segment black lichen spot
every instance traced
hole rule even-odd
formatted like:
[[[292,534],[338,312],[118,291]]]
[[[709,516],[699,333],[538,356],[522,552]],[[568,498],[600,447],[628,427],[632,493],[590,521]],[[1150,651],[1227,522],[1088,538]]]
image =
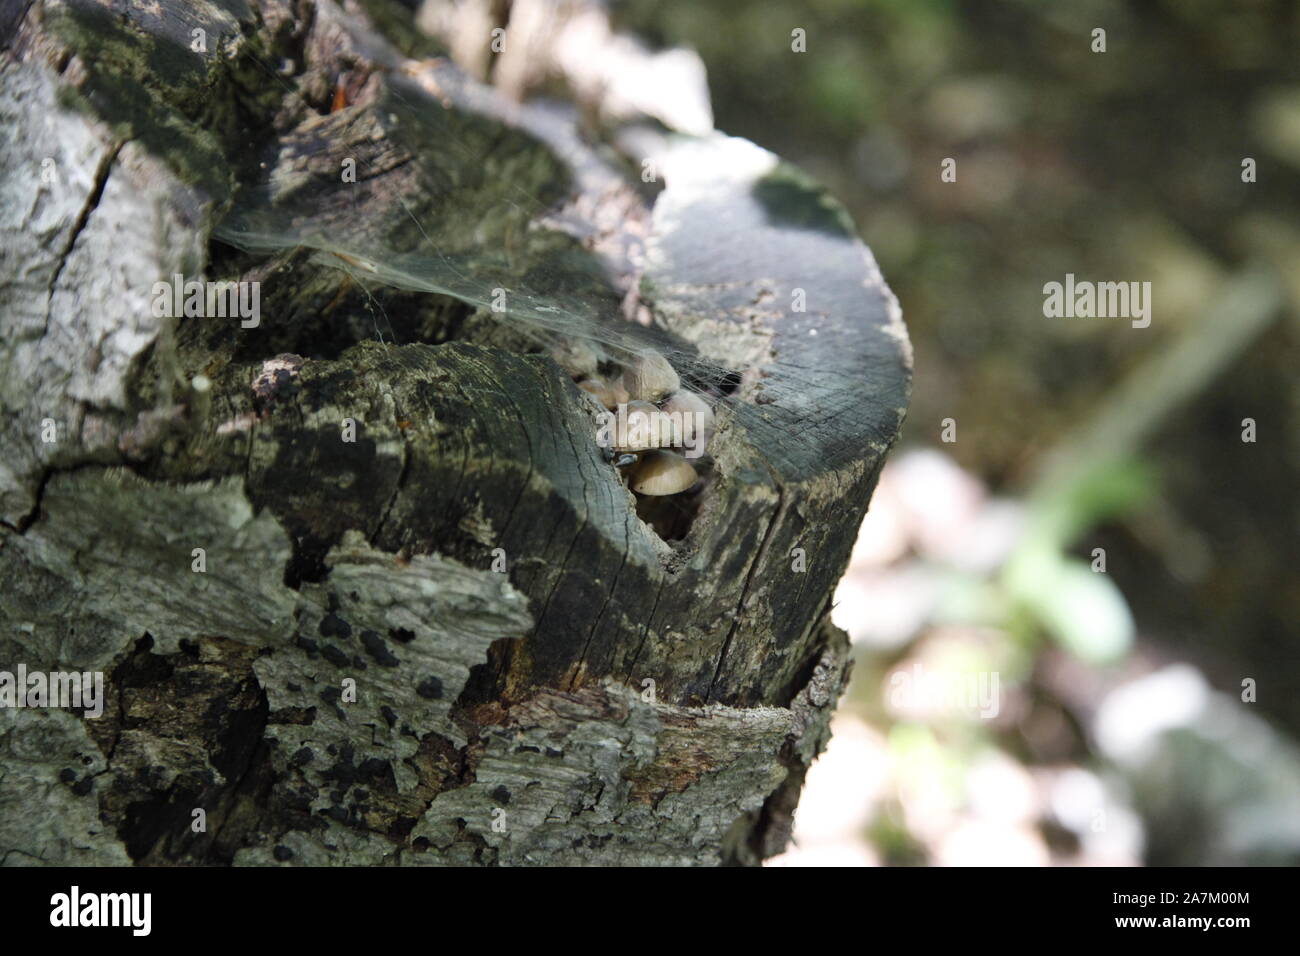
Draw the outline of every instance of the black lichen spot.
[[[417,686],[417,694],[423,698],[431,700],[437,700],[443,698],[443,685],[441,680],[435,676],[429,676]]]
[[[291,761],[295,766],[305,766],[313,761],[315,755],[310,747],[305,746],[301,748],[292,756]]]
[[[357,779],[358,771],[353,764],[354,751],[350,744],[343,744],[335,764],[322,773],[322,779],[333,785],[332,799],[337,803],[341,802],[345,793]]]
[[[300,648],[304,650],[311,656],[315,656],[319,653],[318,646],[316,641],[299,634],[295,639],[295,644]]]
[[[415,636],[414,632],[408,629],[402,628],[393,628],[389,630],[389,636],[394,640],[400,643],[406,644],[414,640]]]
[[[62,783],[67,784],[73,783],[77,779],[75,771],[70,768],[65,768],[60,773],[59,778]]]
[[[563,751],[552,747],[547,747],[544,754],[548,757],[555,758],[563,757]]]
[[[71,787],[74,795],[79,796],[84,796],[90,793],[92,789],[94,778],[88,775]]]
[[[386,704],[381,707],[381,713],[391,730],[396,725],[398,718],[398,713]]]
[[[492,796],[500,805],[504,806],[509,804],[511,799],[511,792],[503,785],[498,785],[492,792]]]
[[[273,855],[274,859],[280,862],[286,862],[293,858],[294,854],[292,850],[286,846],[282,845],[276,845],[273,850]]]
[[[394,656],[380,635],[376,631],[366,630],[361,633],[360,638],[364,648],[380,666],[395,667],[400,664],[399,659]]]
[[[348,666],[350,660],[347,654],[334,645],[326,644],[322,651],[323,656],[332,664],[340,668]]]
[[[346,638],[351,635],[351,625],[345,620],[332,612],[322,617],[318,628],[321,635],[327,637],[336,636]]]

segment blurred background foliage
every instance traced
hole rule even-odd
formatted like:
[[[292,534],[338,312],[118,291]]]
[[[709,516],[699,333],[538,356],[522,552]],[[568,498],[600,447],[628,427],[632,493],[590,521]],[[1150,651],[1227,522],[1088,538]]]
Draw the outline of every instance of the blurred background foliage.
[[[458,62],[516,96],[557,96],[584,105],[592,135],[617,136],[592,116],[583,63],[545,66],[546,33],[599,10],[578,62],[608,45],[605,23],[654,50],[694,49],[705,66],[716,128],[755,141],[808,171],[844,202],[901,303],[915,350],[915,392],[902,442],[886,468],[837,598],[835,619],[853,638],[858,665],[829,749],[810,772],[786,864],[1199,864],[1300,862],[1300,580],[1300,377],[1300,5],[1290,0],[800,0],[358,0],[423,55],[413,24],[435,35]],[[1044,284],[1070,273],[1082,280],[1152,282],[1153,320],[1145,329],[1118,318],[1044,318]],[[507,25],[507,56],[495,68],[485,40],[490,26]],[[957,182],[940,180],[943,159],[956,159]],[[1257,182],[1242,182],[1245,157],[1257,163]],[[792,52],[793,29],[804,30],[807,52]],[[1242,441],[1243,419],[1256,421],[1257,440]],[[1106,52],[1092,52],[1096,27],[1106,30]],[[944,419],[955,422],[956,441],[943,441]]]
[[[955,0],[631,1],[614,5],[615,23],[655,45],[693,47],[705,62],[717,128],[752,139],[808,170],[845,202],[901,302],[916,352],[915,393],[902,448],[943,449],[929,464],[930,495],[981,498],[964,521],[985,522],[1004,504],[1017,512],[1004,556],[981,566],[927,545],[926,534],[957,544],[963,532],[916,516],[898,555],[855,559],[840,599],[848,629],[927,575],[945,574],[943,606],[916,613],[910,631],[864,641],[849,711],[896,762],[866,820],[868,857],[884,862],[1300,862],[1294,740],[1300,733],[1300,377],[1300,6],[1292,2]],[[991,723],[903,714],[880,703],[900,662],[975,648],[969,672],[1000,669],[1010,708]],[[1070,272],[1082,279],[1152,281],[1154,322],[1144,330],[1117,319],[1044,319],[1042,286]],[[1100,743],[1099,714],[1124,686],[1146,687],[1122,719],[1164,727],[1134,767]],[[1034,806],[992,830],[974,807],[993,778]],[[907,813],[918,778],[950,794],[950,813]],[[1221,705],[1262,720],[1224,721],[1210,743],[1191,728]],[[1062,805],[1113,806],[1108,823]],[[846,610],[855,574],[876,583]],[[957,159],[957,183],[940,181],[943,158]],[[1241,442],[1242,419],[1258,421],[1257,443]],[[1258,181],[1242,183],[1242,158],[1257,160]],[[956,419],[957,442],[940,442],[942,419]],[[793,28],[806,30],[807,53],[790,52]],[[1257,702],[1241,703],[1243,678],[1257,680]],[[1093,548],[1105,548],[1107,574],[1091,571]],[[1106,53],[1091,52],[1093,28],[1106,29]],[[1147,683],[1164,679],[1175,684],[1172,702]],[[951,504],[928,500],[913,510],[951,511]],[[1126,435],[1124,418],[1145,419],[1137,434]]]

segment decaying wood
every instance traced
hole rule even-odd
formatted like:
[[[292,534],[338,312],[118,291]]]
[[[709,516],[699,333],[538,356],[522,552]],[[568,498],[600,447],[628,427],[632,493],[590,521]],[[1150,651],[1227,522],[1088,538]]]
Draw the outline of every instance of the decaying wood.
[[[405,61],[352,7],[259,0],[248,8],[191,1],[144,6],[38,1],[6,28],[2,83],[0,329],[0,668],[103,670],[110,702],[98,720],[59,710],[6,710],[0,734],[0,857],[10,863],[751,863],[782,848],[805,770],[820,748],[847,669],[847,640],[828,620],[830,596],[906,406],[910,358],[896,304],[836,205],[794,172],[721,135],[675,143],[665,189],[649,197],[560,111],[508,104],[444,63]],[[388,251],[455,250],[463,267],[553,297],[535,264],[558,250],[581,265],[558,278],[584,321],[612,323],[717,368],[744,368],[722,410],[704,488],[657,514],[641,508],[594,442],[593,407],[553,361],[462,293],[364,282],[329,257],[369,242]],[[176,274],[262,282],[262,323],[153,317],[152,284]],[[254,183],[273,184],[281,229],[308,205],[327,242],[236,250],[213,239]],[[338,155],[358,157],[359,182],[339,183]],[[207,29],[207,52],[190,50],[194,26]],[[540,202],[503,202],[505,189]],[[341,85],[348,107],[329,110]],[[801,289],[808,311],[789,309]]]

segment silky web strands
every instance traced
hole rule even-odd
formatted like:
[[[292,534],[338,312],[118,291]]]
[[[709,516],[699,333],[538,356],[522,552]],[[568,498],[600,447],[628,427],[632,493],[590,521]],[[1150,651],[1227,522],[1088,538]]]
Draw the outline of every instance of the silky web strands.
[[[606,409],[598,439],[616,463],[629,469],[629,487],[643,495],[677,494],[696,485],[692,460],[703,457],[714,428],[714,409],[740,382],[740,371],[714,364],[648,326],[649,311],[639,309],[640,323],[627,317],[629,300],[635,313],[635,278],[623,288],[573,236],[549,227],[567,172],[549,152],[520,132],[502,129],[482,117],[445,109],[408,85],[393,82],[369,108],[331,113],[288,134],[262,164],[264,180],[245,189],[215,233],[220,240],[245,251],[268,256],[286,250],[311,249],[315,263],[345,272],[367,294],[379,286],[449,296],[475,307],[556,360],[591,398]]]

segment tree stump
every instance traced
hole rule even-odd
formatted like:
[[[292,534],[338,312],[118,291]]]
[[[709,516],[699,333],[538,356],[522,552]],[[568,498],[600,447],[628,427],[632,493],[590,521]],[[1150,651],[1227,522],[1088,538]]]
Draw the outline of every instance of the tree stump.
[[[805,770],[827,739],[829,715],[847,677],[847,638],[829,622],[830,599],[907,403],[911,355],[897,305],[839,206],[795,171],[743,140],[649,134],[664,180],[646,189],[638,154],[613,149],[570,108],[511,103],[442,60],[408,60],[358,10],[329,2],[167,0],[153,7],[40,1],[13,9],[3,30],[0,389],[0,670],[103,672],[103,715],[51,707],[6,708],[0,736],[0,858],[11,864],[751,864],[784,848]],[[718,397],[718,429],[695,493],[639,502],[595,442],[592,406],[543,347],[548,333],[653,345],[683,359],[684,379]],[[175,277],[260,283],[260,320],[158,314],[156,284]]]

